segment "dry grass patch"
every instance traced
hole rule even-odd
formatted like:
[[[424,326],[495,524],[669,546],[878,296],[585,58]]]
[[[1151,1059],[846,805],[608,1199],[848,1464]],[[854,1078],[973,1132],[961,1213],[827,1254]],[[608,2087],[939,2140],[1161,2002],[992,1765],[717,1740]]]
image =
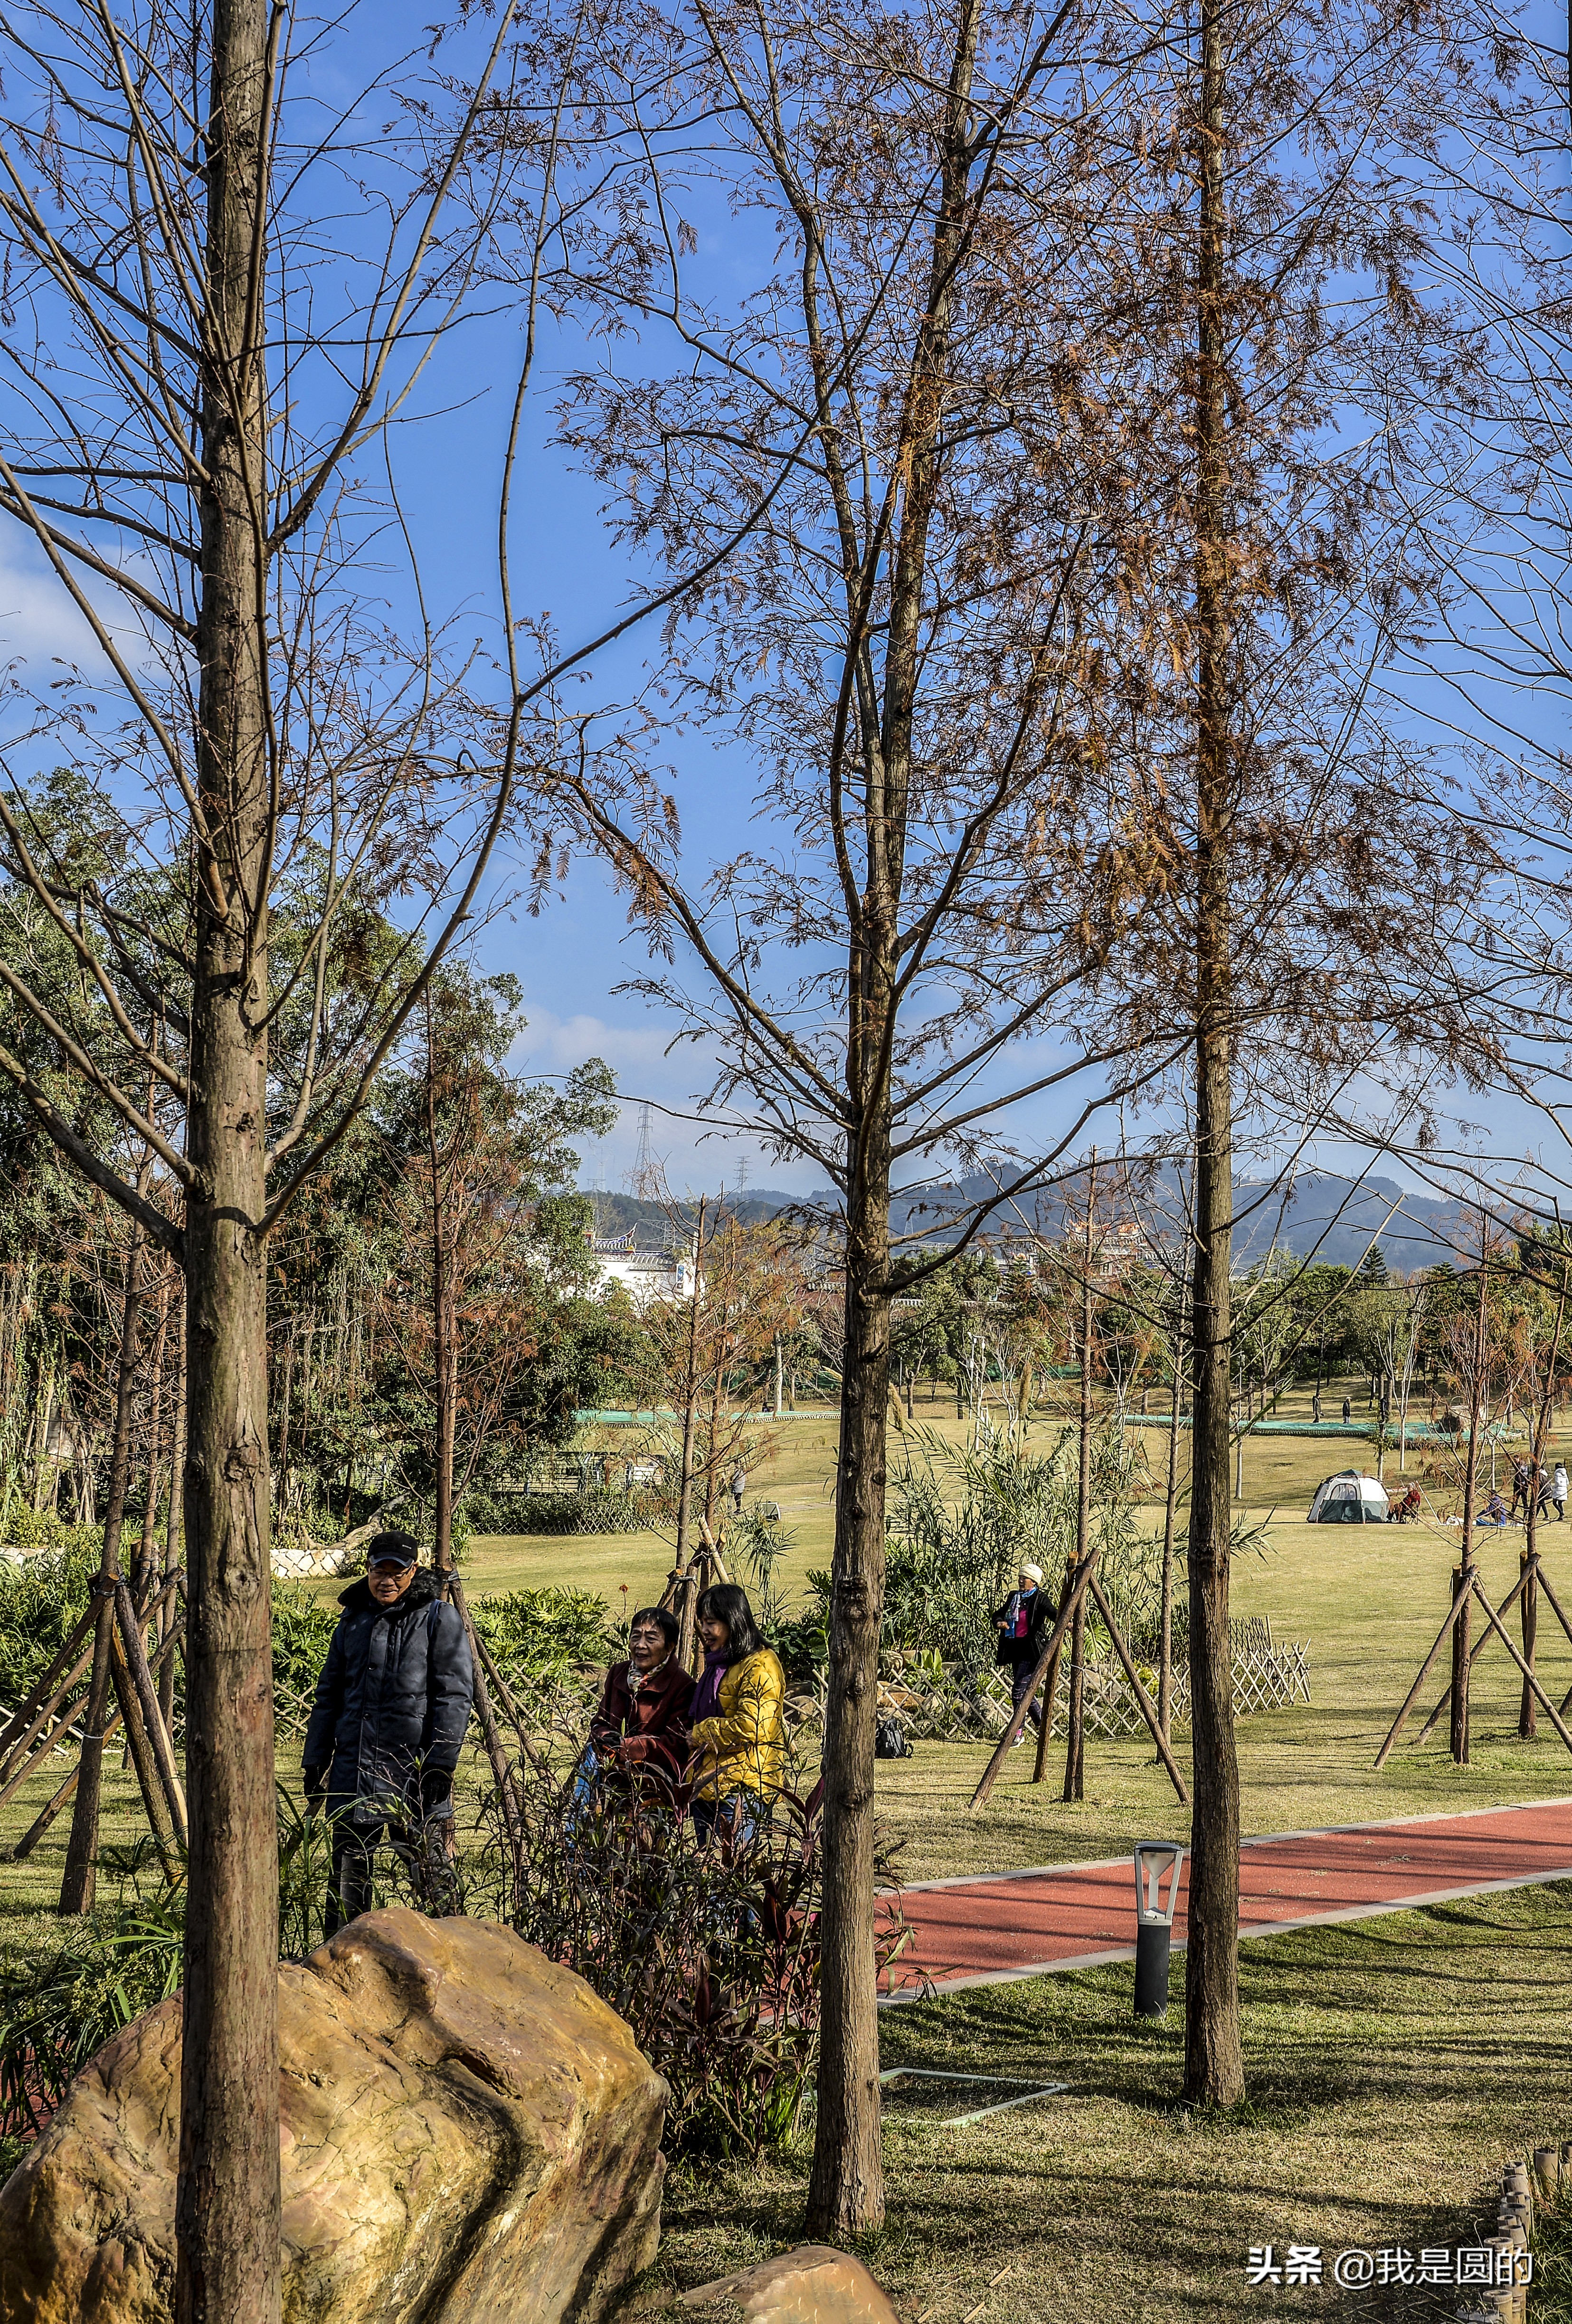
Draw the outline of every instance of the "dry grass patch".
[[[1176,2103],[1182,2053],[1181,1969],[1176,1961],[1173,2007],[1159,2026],[1133,2020],[1129,1965],[1025,1981],[885,2013],[883,2059],[1068,2081],[1071,2091],[961,2130],[946,2130],[897,2098],[886,2117],[889,2220],[866,2252],[905,2319],[933,2324],[1011,2324],[1026,2318],[1102,2324],[1235,2324],[1266,2314],[1405,2319],[1451,2311],[1457,2294],[1427,2308],[1420,2296],[1247,2290],[1244,2257],[1251,2244],[1319,2243],[1328,2249],[1475,2242],[1502,2162],[1572,2127],[1567,2037],[1572,1998],[1572,1884],[1502,1894],[1334,1930],[1298,1932],[1246,1944],[1240,1953],[1249,2101],[1219,2117],[1188,2114]],[[660,2265],[627,2310],[630,2319],[676,2318],[679,2292],[795,2242],[809,2156],[805,2138],[788,2155],[710,2183],[674,2177]]]

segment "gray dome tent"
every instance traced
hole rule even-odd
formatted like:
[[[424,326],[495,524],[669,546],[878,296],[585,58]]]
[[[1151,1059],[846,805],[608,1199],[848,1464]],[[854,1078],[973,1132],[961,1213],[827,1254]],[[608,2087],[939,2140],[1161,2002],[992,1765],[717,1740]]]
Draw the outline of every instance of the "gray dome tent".
[[[1308,1522],[1314,1524],[1347,1524],[1385,1523],[1389,1513],[1389,1498],[1384,1487],[1373,1477],[1350,1470],[1325,1479],[1317,1489],[1308,1514]]]

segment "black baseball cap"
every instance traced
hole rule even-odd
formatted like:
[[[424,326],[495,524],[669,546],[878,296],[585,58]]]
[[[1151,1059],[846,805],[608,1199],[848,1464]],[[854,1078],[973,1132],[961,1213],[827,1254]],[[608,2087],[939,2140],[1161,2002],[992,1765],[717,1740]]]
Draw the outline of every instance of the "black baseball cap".
[[[407,1567],[416,1563],[418,1556],[418,1545],[411,1536],[400,1531],[387,1531],[373,1536],[367,1547],[367,1566],[382,1563]]]

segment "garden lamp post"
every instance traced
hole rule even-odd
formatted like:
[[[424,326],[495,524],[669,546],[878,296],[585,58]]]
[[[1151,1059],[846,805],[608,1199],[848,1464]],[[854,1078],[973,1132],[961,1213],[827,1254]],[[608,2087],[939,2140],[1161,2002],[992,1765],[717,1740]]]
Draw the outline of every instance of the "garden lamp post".
[[[1184,1849],[1176,1843],[1147,1841],[1136,1844],[1134,1853],[1137,1916],[1137,1930],[1134,2007],[1136,2016],[1161,2017],[1167,2009],[1172,1932]]]

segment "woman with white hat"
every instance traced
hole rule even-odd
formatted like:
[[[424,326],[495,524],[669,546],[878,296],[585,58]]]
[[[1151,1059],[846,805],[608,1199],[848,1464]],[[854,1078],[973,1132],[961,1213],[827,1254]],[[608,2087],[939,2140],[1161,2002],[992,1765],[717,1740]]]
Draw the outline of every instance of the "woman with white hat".
[[[1012,1710],[1016,1709],[1029,1690],[1055,1609],[1049,1595],[1043,1588],[1042,1569],[1034,1563],[1024,1562],[1019,1569],[1017,1585],[993,1617],[997,1635],[996,1659],[1000,1666],[1012,1668]],[[1043,1714],[1035,1699],[1030,1704],[1029,1717],[1040,1729]]]

